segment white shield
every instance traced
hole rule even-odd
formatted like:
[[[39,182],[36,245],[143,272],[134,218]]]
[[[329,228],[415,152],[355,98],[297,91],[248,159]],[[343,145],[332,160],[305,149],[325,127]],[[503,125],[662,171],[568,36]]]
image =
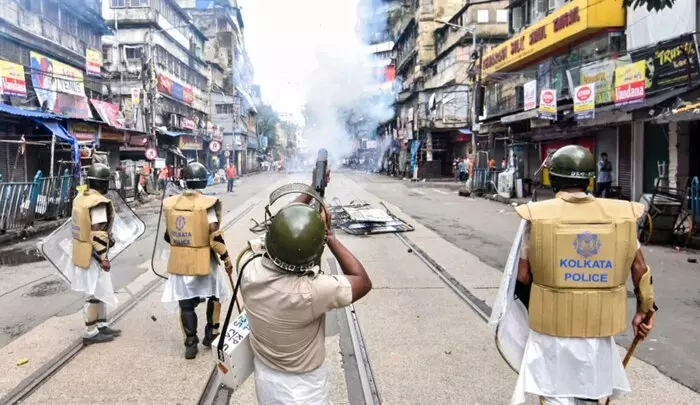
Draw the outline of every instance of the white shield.
[[[498,293],[493,304],[489,325],[494,334],[497,349],[509,366],[517,373],[520,368],[529,332],[528,313],[521,301],[515,298],[515,287],[522,239],[527,225],[527,221],[522,220],[511,249],[503,274]]]
[[[252,375],[254,368],[254,359],[252,349],[250,345],[250,330],[245,310],[243,310],[228,326],[227,330],[223,333],[213,342],[213,347],[219,347],[219,339],[223,339],[222,351],[212,350],[215,362],[217,362],[222,384],[230,388],[235,391]],[[219,358],[219,354],[223,354],[223,359]]]
[[[167,279],[167,263],[170,252],[170,244],[166,241],[164,237],[166,230],[166,221],[165,214],[163,211],[163,200],[169,197],[182,194],[185,190],[181,187],[172,182],[168,182],[161,201],[160,210],[156,232],[154,246],[151,259],[151,270],[157,275],[162,278]]]
[[[108,253],[109,260],[113,260],[145,232],[145,224],[131,209],[121,197],[115,191],[109,191],[106,196],[112,201],[115,211],[115,216],[111,232],[111,236],[114,241],[114,246],[110,247]],[[71,220],[67,220],[64,224],[38,243],[38,248],[43,255],[57,270],[70,285],[73,281],[74,267],[72,261],[72,243]],[[94,259],[92,265],[96,265]]]

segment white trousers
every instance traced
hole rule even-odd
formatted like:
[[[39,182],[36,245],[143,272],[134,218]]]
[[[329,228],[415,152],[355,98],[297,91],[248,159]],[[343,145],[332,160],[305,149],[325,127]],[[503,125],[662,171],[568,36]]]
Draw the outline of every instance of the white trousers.
[[[541,404],[546,405],[596,405],[600,402],[594,400],[592,401],[573,398],[561,398],[545,397],[541,397]]]

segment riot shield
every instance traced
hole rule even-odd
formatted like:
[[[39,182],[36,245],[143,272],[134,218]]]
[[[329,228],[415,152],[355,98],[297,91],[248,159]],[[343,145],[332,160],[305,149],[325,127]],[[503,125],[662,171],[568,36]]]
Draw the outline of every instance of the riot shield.
[[[113,260],[140,237],[145,233],[145,224],[115,191],[109,191],[106,196],[112,201],[115,211],[115,216],[110,237],[114,240],[114,245],[108,249],[108,259]],[[43,256],[52,264],[66,281],[71,284],[71,274],[73,274],[71,220],[67,220],[64,224],[38,243],[38,247]]]
[[[522,220],[509,254],[497,295],[493,304],[489,325],[494,334],[497,349],[508,365],[518,374],[529,332],[528,312],[523,303],[515,298],[515,288],[522,238],[524,237],[527,221]]]
[[[156,275],[164,279],[167,279],[167,261],[170,254],[170,244],[166,241],[164,237],[166,230],[166,221],[165,214],[163,210],[163,200],[169,197],[182,194],[185,190],[178,185],[172,182],[168,182],[162,196],[156,229],[155,240],[151,260],[151,269]]]

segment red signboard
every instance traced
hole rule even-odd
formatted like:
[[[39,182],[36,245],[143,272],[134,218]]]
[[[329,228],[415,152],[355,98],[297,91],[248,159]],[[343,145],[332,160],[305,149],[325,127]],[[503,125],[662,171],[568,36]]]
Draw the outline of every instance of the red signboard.
[[[99,115],[102,120],[109,125],[115,128],[123,129],[123,117],[119,116],[120,110],[118,105],[116,104],[94,99],[90,99],[91,102],[95,108]]]
[[[159,74],[158,79],[158,90],[169,95],[186,104],[191,105],[194,99],[192,89],[188,86],[180,83],[171,78],[164,74]]]

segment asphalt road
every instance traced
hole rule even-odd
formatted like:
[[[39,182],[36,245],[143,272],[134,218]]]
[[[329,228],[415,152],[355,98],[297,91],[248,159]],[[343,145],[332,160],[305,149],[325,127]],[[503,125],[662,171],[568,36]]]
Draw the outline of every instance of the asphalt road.
[[[72,291],[55,270],[36,250],[37,239],[30,239],[0,251],[0,309],[0,348],[51,317],[71,314],[81,309],[84,301],[82,294]],[[126,286],[144,272],[150,271],[149,263],[152,253],[159,210],[159,205],[155,202],[136,209],[136,213],[146,224],[146,233],[112,262],[113,283],[116,290]],[[262,189],[269,186],[270,181],[279,177],[273,173],[263,173],[241,178],[233,193],[226,193],[226,185],[222,184],[210,187],[206,190],[221,197],[224,213],[258,193]]]
[[[368,191],[396,206],[456,246],[473,254],[485,263],[502,271],[511,247],[520,219],[510,206],[484,199],[459,197],[456,190],[426,183],[415,183],[380,175],[345,173],[351,178],[364,186]],[[653,365],[666,375],[695,391],[700,393],[700,307],[700,264],[687,261],[700,257],[700,251],[678,251],[672,248],[655,246],[643,246],[643,253],[654,274],[655,294],[660,310],[656,316],[655,329],[651,337],[639,345],[635,356]],[[630,330],[624,334],[617,336],[616,341],[627,348],[633,337]],[[634,305],[631,282],[628,287],[630,321]]]

